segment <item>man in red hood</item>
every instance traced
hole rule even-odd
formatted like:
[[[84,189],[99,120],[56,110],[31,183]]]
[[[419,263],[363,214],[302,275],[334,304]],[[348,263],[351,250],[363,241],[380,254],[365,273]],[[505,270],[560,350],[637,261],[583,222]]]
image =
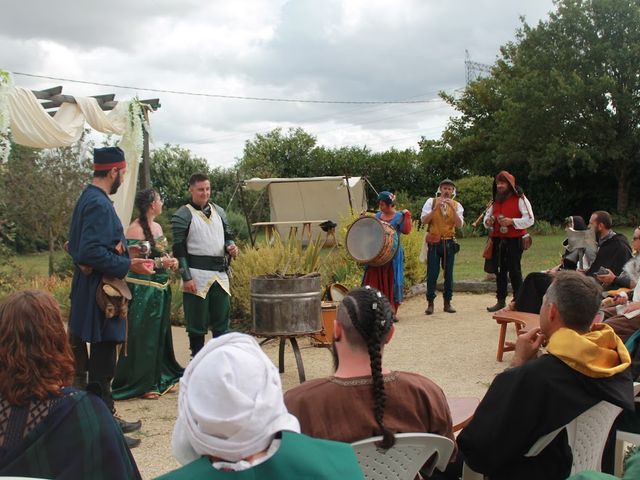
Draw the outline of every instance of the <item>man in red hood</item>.
[[[497,293],[497,301],[495,305],[486,308],[490,312],[494,312],[506,307],[507,287],[507,276],[510,279],[514,297],[522,284],[521,260],[522,254],[522,239],[527,233],[527,229],[533,225],[534,219],[531,205],[519,186],[516,185],[515,177],[507,171],[501,171],[495,178],[493,185],[493,203],[485,213],[484,224],[490,230],[489,234],[493,241],[493,253],[492,258],[496,273]]]

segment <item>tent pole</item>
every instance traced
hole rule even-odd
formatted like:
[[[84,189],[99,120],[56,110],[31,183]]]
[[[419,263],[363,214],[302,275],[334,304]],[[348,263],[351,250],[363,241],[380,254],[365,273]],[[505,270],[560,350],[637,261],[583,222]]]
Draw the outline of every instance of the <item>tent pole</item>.
[[[238,186],[240,193],[240,202],[242,210],[244,214],[248,229],[248,234],[250,238],[251,246],[254,247],[255,245],[255,241],[253,236],[251,223],[245,205],[244,193],[243,184],[244,182],[240,180],[239,174],[238,172],[237,178],[238,182]]]
[[[350,213],[353,217],[353,207],[351,194],[349,182],[349,177],[350,176],[346,175],[344,177],[346,184],[347,191],[349,204],[350,208]]]

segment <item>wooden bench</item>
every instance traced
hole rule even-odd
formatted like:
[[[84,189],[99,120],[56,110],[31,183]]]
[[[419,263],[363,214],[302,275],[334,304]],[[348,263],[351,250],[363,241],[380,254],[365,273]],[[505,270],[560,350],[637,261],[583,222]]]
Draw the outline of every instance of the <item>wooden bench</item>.
[[[493,315],[493,319],[500,325],[500,331],[496,358],[498,362],[503,362],[503,352],[514,351],[515,345],[510,342],[506,342],[506,330],[509,323],[513,324],[517,335],[523,332],[539,326],[539,314],[535,314],[510,310],[500,310]]]

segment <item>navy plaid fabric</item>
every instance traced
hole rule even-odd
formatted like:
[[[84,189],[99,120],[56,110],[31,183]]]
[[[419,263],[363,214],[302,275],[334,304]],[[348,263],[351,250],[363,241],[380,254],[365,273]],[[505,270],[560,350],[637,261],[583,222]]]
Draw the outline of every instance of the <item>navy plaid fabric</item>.
[[[63,390],[63,395],[44,402],[33,402],[23,407],[8,406],[7,402],[0,399],[0,476],[25,476],[74,480],[89,478],[94,480],[121,479],[141,479],[134,460],[124,441],[123,435],[106,406],[99,398],[86,392],[68,388]]]

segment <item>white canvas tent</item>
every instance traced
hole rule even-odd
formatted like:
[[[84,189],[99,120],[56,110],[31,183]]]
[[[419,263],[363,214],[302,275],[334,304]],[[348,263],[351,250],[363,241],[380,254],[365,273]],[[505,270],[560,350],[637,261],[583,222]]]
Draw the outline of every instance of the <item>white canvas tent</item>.
[[[332,177],[286,178],[270,178],[266,179],[256,178],[244,181],[244,187],[249,190],[259,191],[266,188],[269,199],[271,222],[324,220],[330,220],[338,224],[342,218],[348,218],[351,214],[351,209],[357,213],[367,209],[367,203],[364,179],[360,177],[354,177],[332,176]],[[288,233],[288,227],[278,227],[279,234],[285,239]],[[315,238],[322,230],[316,225],[312,225],[312,237]]]

